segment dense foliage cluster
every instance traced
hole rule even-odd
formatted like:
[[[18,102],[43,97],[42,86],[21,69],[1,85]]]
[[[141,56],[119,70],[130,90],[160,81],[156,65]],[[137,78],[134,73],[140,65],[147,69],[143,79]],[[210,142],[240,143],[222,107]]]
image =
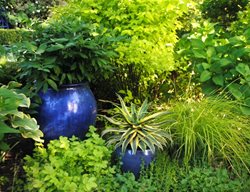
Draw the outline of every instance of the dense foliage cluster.
[[[41,1],[35,0],[0,0],[1,9],[2,9],[6,12],[7,18],[10,23],[12,27],[23,27],[31,25],[41,20],[42,21],[48,18],[48,17],[50,13],[50,8],[64,1],[58,0],[45,0]]]
[[[227,92],[234,98],[238,100],[242,105],[242,109],[245,114],[250,114],[250,97],[249,76],[250,72],[249,59],[250,51],[249,47],[250,39],[249,16],[249,11],[242,12],[241,20],[233,24],[231,31],[225,31],[223,30],[215,24],[205,21],[197,25],[195,29],[192,32],[181,39],[178,45],[178,53],[181,57],[181,59],[189,62],[196,73],[197,81],[201,83],[204,93],[209,94],[216,92],[216,93]]]
[[[105,141],[99,137],[99,135],[95,133],[95,128],[91,127],[86,140],[80,141],[74,137],[70,139],[61,136],[60,139],[51,141],[48,145],[48,148],[38,147],[34,152],[33,157],[27,156],[25,159],[24,169],[26,172],[27,181],[25,187],[25,191],[69,191],[76,192],[80,191],[85,192],[97,190],[100,186],[99,185],[102,178],[110,177],[114,171],[114,168],[110,167],[110,161],[111,151],[105,145]]]
[[[208,19],[208,18],[211,19],[212,22],[219,22],[226,27],[227,26],[229,26],[231,22],[237,20],[237,15],[239,11],[244,10],[249,1],[247,0],[204,0],[201,4],[201,10],[203,14],[204,17]]]
[[[1,4],[6,11],[12,27],[23,27],[23,29],[0,30],[0,146],[1,158],[5,155],[10,144],[8,138],[13,135],[18,141],[20,135],[41,142],[42,133],[34,118],[27,113],[28,106],[35,103],[39,90],[45,91],[50,87],[56,90],[64,83],[79,83],[86,80],[90,82],[97,98],[109,99],[102,107],[106,110],[100,111],[108,121],[99,118],[97,124],[98,132],[111,135],[103,140],[92,126],[85,140],[63,137],[52,141],[45,147],[37,143],[33,155],[24,157],[21,179],[10,181],[0,174],[0,188],[3,183],[9,183],[12,191],[47,191],[150,192],[213,191],[242,192],[249,191],[250,181],[249,177],[250,169],[250,132],[249,125],[250,103],[250,3],[246,0],[205,0],[201,3],[197,0],[70,0],[37,1],[33,0],[0,0]],[[122,173],[119,169],[121,165],[112,161],[112,150],[107,144],[114,148],[121,146],[123,153],[128,147],[134,154],[139,149],[156,151],[156,159],[147,170],[143,168],[138,179],[131,173]],[[124,94],[123,98],[119,96],[120,105],[115,103],[114,97],[116,92]],[[147,100],[142,102],[146,96],[153,104],[150,109]],[[167,140],[173,140],[173,145],[165,145]],[[20,89],[20,83],[9,82],[13,80],[24,83]],[[17,177],[17,170],[13,175]],[[106,116],[108,112],[112,117]]]
[[[39,129],[39,125],[37,125],[37,121],[29,115],[23,112],[22,112],[20,108],[28,108],[30,105],[30,99],[23,94],[19,93],[17,88],[21,86],[15,82],[10,82],[8,86],[1,86],[0,89],[0,128],[1,126],[0,135],[0,148],[1,152],[6,151],[10,148],[9,147],[7,138],[8,134],[21,134],[25,138],[31,138],[39,142],[43,142],[42,138],[43,134]],[[0,160],[3,158],[2,153]]]
[[[173,56],[173,48],[177,40],[176,30],[181,28],[181,24],[178,19],[188,8],[187,1],[171,0],[163,1],[153,0],[125,1],[116,0],[111,2],[103,0],[98,1],[88,0],[70,0],[65,7],[61,7],[54,10],[52,19],[60,20],[81,20],[88,23],[92,23],[97,26],[102,27],[107,36],[114,35],[125,36],[127,41],[122,41],[118,43],[117,49],[119,56],[115,61],[116,70],[114,74],[114,78],[107,82],[107,90],[111,85],[114,91],[125,90],[132,90],[135,96],[149,96],[154,93],[158,86],[166,77],[166,73],[176,68]],[[112,35],[107,29],[112,29]]]

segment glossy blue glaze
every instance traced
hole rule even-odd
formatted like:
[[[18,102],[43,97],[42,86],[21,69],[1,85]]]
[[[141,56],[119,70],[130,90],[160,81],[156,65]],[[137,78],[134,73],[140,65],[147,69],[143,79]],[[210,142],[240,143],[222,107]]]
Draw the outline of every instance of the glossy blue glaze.
[[[115,154],[114,152],[115,157],[120,159],[122,164],[121,166],[121,170],[124,172],[132,172],[135,176],[135,178],[139,178],[142,165],[144,165],[144,167],[146,167],[154,160],[155,156],[155,155],[151,150],[147,150],[144,152],[141,150],[137,149],[137,150],[136,154],[133,154],[131,149],[127,149],[123,155],[120,148],[118,148],[117,150],[116,148]]]
[[[58,92],[50,89],[45,93],[40,93],[40,95],[42,102],[38,110],[38,116],[37,120],[40,127],[44,134],[44,138],[47,143],[50,140],[59,138],[59,136],[63,136],[70,137],[74,135],[83,139],[91,124],[92,126],[95,122],[97,110],[96,101],[88,85],[89,84],[73,84],[71,85],[61,87]]]

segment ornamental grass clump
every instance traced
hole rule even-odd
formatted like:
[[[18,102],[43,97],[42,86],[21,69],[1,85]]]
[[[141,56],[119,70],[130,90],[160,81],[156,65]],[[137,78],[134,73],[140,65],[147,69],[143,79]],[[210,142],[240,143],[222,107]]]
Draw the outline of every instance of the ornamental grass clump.
[[[175,153],[178,158],[183,157],[185,163],[200,159],[211,163],[226,162],[235,170],[243,166],[249,171],[250,154],[249,156],[250,147],[249,140],[250,140],[249,117],[241,114],[238,104],[234,101],[223,99],[217,97],[215,98],[205,98],[198,102],[178,102],[173,105],[171,111],[172,113],[168,116],[162,118],[165,120],[169,118],[176,120],[170,127],[165,127],[165,129],[170,129],[173,134],[173,137],[177,146]]]
[[[108,120],[112,125],[102,132],[102,136],[107,134],[111,134],[107,139],[107,145],[115,144],[115,148],[121,147],[123,153],[130,146],[134,155],[139,147],[144,153],[148,148],[154,153],[157,148],[162,149],[169,142],[167,141],[172,141],[170,134],[166,131],[159,128],[169,122],[169,120],[163,121],[157,121],[159,117],[170,113],[167,111],[152,113],[149,112],[148,109],[150,105],[146,99],[138,109],[132,102],[130,106],[131,107],[127,107],[123,99],[118,95],[118,98],[120,102],[120,106],[114,103],[112,103],[115,107],[116,112],[112,117],[102,116]]]

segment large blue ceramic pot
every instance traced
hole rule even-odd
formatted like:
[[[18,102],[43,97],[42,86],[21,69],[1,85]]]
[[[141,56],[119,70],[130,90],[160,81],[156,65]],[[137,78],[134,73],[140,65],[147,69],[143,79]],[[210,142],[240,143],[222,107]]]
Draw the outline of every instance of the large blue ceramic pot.
[[[89,126],[94,124],[95,122],[97,110],[96,103],[94,96],[87,83],[85,84],[74,84],[62,86],[59,91],[55,91],[49,88],[46,93],[41,92],[40,95],[42,102],[38,110],[38,115],[37,119],[41,129],[44,134],[44,138],[46,142],[53,139],[57,139],[62,136],[70,137],[74,135],[80,138],[84,138],[85,135],[89,128]]]
[[[134,177],[138,179],[140,175],[140,172],[143,165],[145,169],[147,167],[148,167],[150,163],[154,160],[155,156],[155,155],[151,150],[147,150],[144,152],[138,148],[136,154],[133,154],[131,149],[126,149],[125,153],[122,153],[121,148],[117,148],[114,154],[115,158],[115,159],[119,159],[121,162],[121,168],[122,172],[131,172],[136,176]]]

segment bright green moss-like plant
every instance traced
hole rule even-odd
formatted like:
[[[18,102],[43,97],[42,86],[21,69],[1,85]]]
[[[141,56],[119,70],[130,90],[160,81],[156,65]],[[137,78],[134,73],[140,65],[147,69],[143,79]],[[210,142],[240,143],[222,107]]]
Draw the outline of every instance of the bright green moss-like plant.
[[[9,44],[21,42],[21,41],[26,40],[30,37],[32,32],[27,30],[19,29],[0,29],[0,44],[3,45],[9,45]]]
[[[88,139],[81,141],[74,137],[69,139],[65,137],[60,137],[60,139],[50,141],[47,148],[41,147],[36,148],[32,157],[30,156],[25,157],[24,169],[26,174],[26,180],[25,191],[34,191],[38,192],[53,191],[61,191],[82,192],[97,191],[102,177],[110,177],[114,172],[114,168],[110,167],[110,161],[111,151],[105,145],[105,141],[99,137],[99,135],[95,133],[96,128],[90,126],[90,130],[87,135]]]

